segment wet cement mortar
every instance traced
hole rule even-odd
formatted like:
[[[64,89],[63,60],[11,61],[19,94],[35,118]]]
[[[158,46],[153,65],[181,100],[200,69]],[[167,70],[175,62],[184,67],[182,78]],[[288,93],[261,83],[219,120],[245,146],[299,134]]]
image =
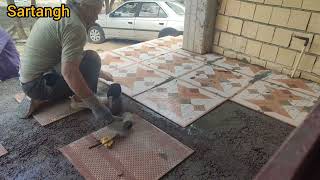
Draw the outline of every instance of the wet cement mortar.
[[[195,151],[192,155],[163,177],[163,179],[252,179],[278,148],[293,129],[293,127],[272,118],[263,115],[234,103],[228,101],[198,120],[187,128],[183,128],[173,123],[167,119],[129,98],[123,96],[123,103],[128,111],[134,112],[175,138]],[[44,127],[42,127],[33,119],[22,120],[17,117],[15,112],[18,105],[14,98],[14,94],[21,92],[18,81],[14,79],[0,83],[0,142],[10,153],[0,158],[0,179],[83,179],[77,171],[72,165],[61,153],[58,149],[104,126],[93,126],[93,119],[91,113],[86,110]],[[106,87],[100,83],[99,88],[102,93],[106,91]]]

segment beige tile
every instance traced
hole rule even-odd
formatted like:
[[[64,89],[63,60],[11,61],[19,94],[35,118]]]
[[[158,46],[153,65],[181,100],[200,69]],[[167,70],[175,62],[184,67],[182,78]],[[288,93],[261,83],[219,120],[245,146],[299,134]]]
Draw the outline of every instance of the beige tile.
[[[228,33],[222,32],[221,31],[219,43],[220,46],[225,48],[232,49],[233,45],[233,35]]]
[[[243,36],[255,39],[256,37],[256,36],[258,29],[258,23],[247,21],[245,21],[243,25],[242,34]]]
[[[291,40],[291,37],[293,32],[285,29],[280,28],[276,28],[272,43],[280,46],[288,47]]]
[[[251,62],[249,63],[257,65],[264,67],[266,67],[266,64],[267,62],[261,59],[254,57],[252,57],[251,60]]]
[[[277,57],[276,62],[283,65],[291,67],[291,65],[292,67],[297,53],[294,51],[288,49],[280,48],[279,47],[279,51]]]
[[[304,46],[305,42],[306,41],[293,37],[290,44],[290,48],[293,49],[300,51],[301,51]],[[309,38],[309,42],[307,46],[305,51],[308,52],[310,48],[312,40],[313,40],[313,34],[309,34],[303,33],[294,32],[293,36],[300,36],[304,37]]]
[[[259,57],[261,49],[262,43],[257,41],[248,40],[246,48],[246,54],[256,57]]]
[[[229,17],[221,15],[218,15],[217,17],[216,24],[216,28],[222,31],[226,31],[228,27]]]
[[[314,65],[312,72],[320,76],[320,59],[318,56],[318,58]]]
[[[254,17],[254,21],[262,22],[268,24],[270,20],[272,12],[272,7],[270,6],[261,5],[257,5]]]
[[[270,21],[270,24],[281,26],[282,26],[286,27],[289,19],[290,14],[290,10],[285,8],[274,7],[273,10]]]
[[[212,48],[213,52],[214,52],[218,54],[222,55],[224,50],[222,47],[217,46],[213,46],[213,50]]]
[[[268,69],[274,70],[278,72],[281,72],[283,67],[282,66],[282,65],[271,62],[267,62],[266,67]]]
[[[303,0],[302,8],[305,9],[311,10],[320,11],[320,5],[319,0]]]
[[[283,0],[283,2],[282,6],[287,7],[301,8],[302,2],[302,0]]]
[[[241,2],[240,12],[239,13],[239,17],[246,19],[252,20],[254,16],[256,5],[253,3]]]
[[[282,0],[265,0],[264,4],[265,2],[265,4],[278,5],[282,5]]]
[[[288,23],[288,27],[301,30],[306,30],[310,17],[311,13],[310,12],[294,10],[291,10],[290,18],[289,19]]]
[[[309,32],[320,33],[320,13],[312,13],[310,21],[308,28],[308,30]]]
[[[219,44],[220,32],[215,32],[214,37],[214,45],[218,45]]]
[[[240,3],[241,5],[240,1],[236,0],[228,0],[226,7],[225,14],[231,16],[238,16],[240,8]]]
[[[240,35],[241,33],[243,22],[242,20],[234,18],[230,18],[229,20],[228,29],[227,31],[235,34]]]
[[[237,57],[237,53],[235,51],[229,50],[225,50],[224,52],[224,56],[230,58],[236,58]]]
[[[316,60],[316,56],[313,56],[304,54],[302,57],[301,61],[300,61],[298,69],[309,72],[312,72],[312,69],[314,65]],[[299,56],[299,54],[298,56],[297,54],[295,62],[296,61],[297,63]]]
[[[312,73],[306,72],[302,72],[301,74],[301,78],[309,80],[315,82],[320,83],[320,76],[317,75]]]
[[[235,51],[244,53],[246,48],[247,40],[248,39],[238,36],[234,36],[233,42],[233,46],[234,45],[232,49]]]
[[[320,55],[320,35],[316,35],[315,34],[314,39],[311,46],[310,51],[311,52],[315,54]]]
[[[222,0],[220,5],[219,12],[219,13],[224,14],[225,12],[226,7],[227,3],[228,0]]]
[[[272,41],[275,29],[273,26],[259,24],[258,28],[257,37],[256,39],[262,41],[266,42],[270,42]]]
[[[274,62],[277,56],[278,50],[279,48],[276,46],[271,45],[267,44],[263,44],[262,47],[261,51],[260,58],[265,59],[265,60]]]
[[[256,2],[263,3],[265,1],[263,0],[249,0],[247,1]]]
[[[291,68],[283,68],[281,73],[291,76],[293,69]],[[297,70],[294,75],[294,78],[296,78],[300,77],[301,73],[301,71]]]

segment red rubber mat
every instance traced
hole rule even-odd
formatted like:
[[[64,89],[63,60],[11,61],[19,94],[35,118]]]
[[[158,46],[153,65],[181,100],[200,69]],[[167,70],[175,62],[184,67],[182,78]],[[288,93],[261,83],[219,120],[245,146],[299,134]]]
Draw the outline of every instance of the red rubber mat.
[[[96,132],[82,138],[60,149],[60,150],[71,162],[80,173],[82,175],[87,179],[108,179],[112,180],[119,179],[144,179],[148,180],[160,178],[176,166],[193,153],[193,150],[182,144],[178,141],[138,116],[134,115],[133,120],[134,125],[127,138],[120,139],[116,139],[112,149],[108,149],[103,146],[91,149],[88,148],[97,143],[97,139],[100,139],[104,134],[110,130],[106,127]]]
[[[8,153],[6,149],[0,144],[0,157]]]

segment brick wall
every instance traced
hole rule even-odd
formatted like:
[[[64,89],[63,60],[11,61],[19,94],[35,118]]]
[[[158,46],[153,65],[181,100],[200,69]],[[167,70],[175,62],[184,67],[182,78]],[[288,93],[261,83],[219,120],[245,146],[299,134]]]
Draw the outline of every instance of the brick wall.
[[[219,0],[219,10],[216,21],[215,30],[215,35],[213,51],[231,58],[235,58],[248,61],[253,64],[255,64],[287,74],[290,74],[294,63],[298,58],[300,52],[303,47],[303,41],[292,37],[294,35],[309,37],[310,41],[297,71],[296,76],[311,80],[320,83],[320,0]]]

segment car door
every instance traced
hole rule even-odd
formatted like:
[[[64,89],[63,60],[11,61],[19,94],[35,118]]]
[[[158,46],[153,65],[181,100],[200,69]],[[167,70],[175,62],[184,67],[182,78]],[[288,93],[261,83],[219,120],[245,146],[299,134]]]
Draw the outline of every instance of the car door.
[[[167,15],[164,11],[157,3],[153,2],[142,2],[141,5],[139,12],[136,18],[135,17],[134,29],[135,37],[139,40],[149,40],[153,39],[158,38],[159,32],[166,27],[167,23]]]
[[[135,17],[137,12],[139,3],[137,2],[129,2],[124,4],[114,11],[107,16],[106,32],[107,36],[108,37],[115,38],[128,39],[132,39],[134,36],[134,29],[133,31]]]

